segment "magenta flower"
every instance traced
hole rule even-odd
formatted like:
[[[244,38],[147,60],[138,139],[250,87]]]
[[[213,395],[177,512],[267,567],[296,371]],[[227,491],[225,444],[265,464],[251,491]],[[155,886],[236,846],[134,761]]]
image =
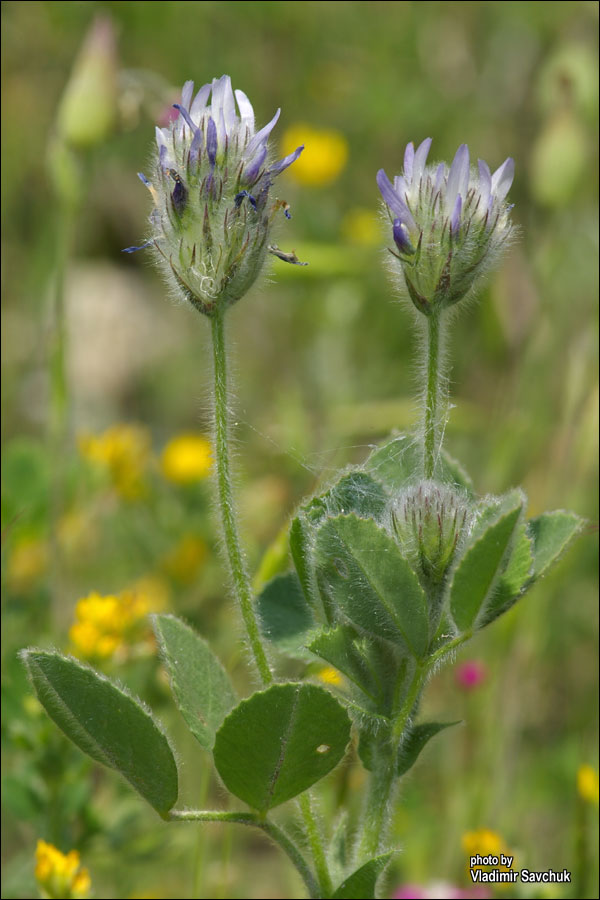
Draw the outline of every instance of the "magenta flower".
[[[456,667],[455,674],[456,683],[465,691],[470,691],[480,686],[485,680],[487,676],[487,669],[484,663],[478,660],[467,660]]]

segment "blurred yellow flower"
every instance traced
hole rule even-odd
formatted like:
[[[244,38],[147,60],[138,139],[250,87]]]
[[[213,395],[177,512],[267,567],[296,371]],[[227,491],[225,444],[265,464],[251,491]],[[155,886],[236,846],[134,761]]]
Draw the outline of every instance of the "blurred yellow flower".
[[[81,454],[90,461],[108,470],[113,486],[124,499],[133,500],[140,498],[145,492],[144,474],[150,459],[150,438],[147,430],[140,426],[128,424],[118,424],[110,427],[100,435],[81,435],[78,441]]]
[[[362,207],[354,207],[347,212],[342,220],[341,227],[342,236],[351,243],[363,246],[371,246],[378,245],[381,241],[381,230],[376,212],[370,209]]]
[[[336,686],[341,685],[343,680],[339,672],[331,666],[321,668],[317,673],[317,676],[322,682]]]
[[[334,130],[318,129],[306,123],[297,123],[288,128],[282,137],[282,154],[287,155],[300,145],[304,144],[305,149],[289,170],[289,176],[304,185],[313,186],[325,185],[335,180],[344,168],[348,158],[348,143],[343,134]]]
[[[10,589],[18,592],[28,590],[45,572],[49,562],[49,552],[47,542],[36,537],[22,537],[15,541],[9,556],[7,567],[7,583]]]
[[[592,804],[599,805],[599,776],[597,771],[590,765],[583,765],[579,767],[577,774],[577,789],[580,797],[584,800]]]
[[[137,582],[130,588],[115,595],[102,596],[95,592],[77,602],[75,613],[76,620],[69,630],[69,636],[75,655],[88,660],[105,660],[118,653],[125,654],[134,646],[147,642],[149,632],[144,620],[150,612],[163,610],[168,602],[168,588],[162,579],[155,577],[148,577]]]
[[[207,554],[207,546],[202,538],[192,534],[183,536],[173,549],[163,558],[162,569],[167,575],[184,584],[192,582]]]
[[[212,465],[212,450],[210,441],[203,435],[195,433],[186,433],[173,438],[164,448],[161,459],[161,466],[164,477],[173,482],[183,484],[194,482],[206,478],[210,472]]]
[[[464,851],[468,856],[481,855],[479,856],[494,855],[498,855],[502,852],[506,852],[506,845],[499,834],[489,829],[479,829],[474,831],[470,831],[463,834],[461,842]]]
[[[65,898],[75,900],[79,898],[88,898],[91,887],[91,881],[88,870],[80,867],[80,855],[75,849],[64,854],[51,844],[38,839],[36,851],[36,861],[35,876],[43,897],[48,898]]]

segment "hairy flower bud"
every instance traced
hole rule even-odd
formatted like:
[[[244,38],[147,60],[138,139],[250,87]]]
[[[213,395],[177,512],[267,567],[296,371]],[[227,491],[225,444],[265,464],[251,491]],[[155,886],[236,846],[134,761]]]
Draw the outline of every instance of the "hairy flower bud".
[[[156,129],[157,156],[152,179],[139,176],[151,193],[155,206],[150,218],[152,232],[145,246],[153,246],[168,279],[182,295],[207,316],[237,301],[247,292],[260,272],[269,248],[269,234],[274,214],[280,209],[289,217],[287,204],[271,200],[269,193],[275,177],[295,161],[303,150],[302,145],[277,163],[268,162],[268,138],[280,115],[279,109],[267,125],[255,132],[254,111],[246,95],[240,89],[233,92],[229,76],[225,75],[204,86],[194,95],[193,81],[185,82],[180,103],[174,105],[180,114],[168,127]],[[131,246],[126,253],[143,248]]]
[[[470,518],[468,506],[462,496],[447,486],[431,481],[423,481],[404,492],[396,501],[392,510],[392,522],[403,551],[417,572],[429,582],[435,584],[441,583],[453,560],[461,537],[469,528]]]
[[[492,176],[485,161],[479,160],[477,170],[470,167],[468,146],[460,145],[450,169],[443,162],[436,166],[425,166],[432,140],[428,138],[415,150],[411,142],[405,150],[403,174],[395,177],[392,184],[382,168],[377,175],[377,182],[390,216],[395,249],[389,250],[399,262],[408,295],[417,309],[426,315],[455,304],[467,294],[478,278],[486,273],[497,261],[511,232],[509,217],[510,206],[504,202],[514,176],[514,161],[509,157]]]

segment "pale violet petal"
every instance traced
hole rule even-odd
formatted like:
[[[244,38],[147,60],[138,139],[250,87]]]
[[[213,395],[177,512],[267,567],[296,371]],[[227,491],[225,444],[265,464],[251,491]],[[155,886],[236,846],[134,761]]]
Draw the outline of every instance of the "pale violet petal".
[[[403,174],[408,183],[412,181],[414,153],[414,146],[411,141],[405,148]]]
[[[482,160],[478,160],[479,180],[479,192],[480,196],[479,211],[483,216],[487,210],[492,190],[492,183],[490,171],[486,162]]]
[[[514,161],[510,156],[504,162],[496,171],[492,176],[491,191],[495,198],[500,202],[503,202],[512,184],[514,177]]]
[[[205,111],[208,99],[211,91],[212,85],[209,83],[202,86],[198,91],[193,101],[189,110],[192,120],[197,124],[199,124],[203,113]]]
[[[431,146],[432,140],[431,138],[426,138],[419,146],[415,152],[413,163],[412,178],[414,183],[418,183],[422,177],[424,170],[428,154]]]
[[[446,195],[446,212],[450,214],[453,211],[457,196],[459,193],[463,196],[467,196],[469,177],[469,153],[468,146],[464,144],[458,148],[449,172]]]
[[[255,127],[255,117],[252,105],[245,93],[238,89],[234,91],[240,113],[242,126],[248,127],[250,135],[253,135]]]
[[[410,230],[416,230],[416,225],[408,207],[402,198],[397,194],[383,169],[377,172],[376,180],[384,201],[394,215],[400,219]]]
[[[270,122],[256,133],[247,146],[244,152],[244,157],[247,159],[253,157],[260,146],[266,142],[271,132],[279,118],[281,110],[279,108]]]

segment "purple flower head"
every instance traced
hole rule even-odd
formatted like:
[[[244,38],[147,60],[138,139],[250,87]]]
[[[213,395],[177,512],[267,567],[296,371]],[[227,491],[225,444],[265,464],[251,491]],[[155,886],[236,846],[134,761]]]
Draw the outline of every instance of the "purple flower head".
[[[427,165],[432,140],[428,137],[415,149],[411,142],[405,149],[403,172],[391,181],[382,168],[377,174],[377,183],[390,217],[395,248],[390,251],[399,261],[408,295],[420,312],[430,316],[435,309],[448,307],[464,297],[479,277],[489,270],[498,259],[511,233],[509,215],[510,207],[505,201],[514,176],[514,162],[510,157],[492,175],[485,162],[479,160],[477,169],[471,167],[469,149],[465,143],[459,147],[450,167],[443,163]]]
[[[303,150],[302,145],[281,160],[274,161],[269,151],[269,138],[280,116],[279,109],[266,126],[256,130],[253,107],[243,90],[233,90],[230,77],[224,75],[194,91],[193,81],[187,81],[183,87],[180,100],[172,106],[178,113],[172,121],[155,131],[157,154],[153,173],[148,177],[139,175],[154,200],[149,240],[139,248],[153,246],[163,270],[178,292],[209,317],[218,308],[235,302],[246,292],[258,275],[268,253],[270,231],[275,212],[282,204],[270,196],[270,190],[276,178],[295,161]]]

